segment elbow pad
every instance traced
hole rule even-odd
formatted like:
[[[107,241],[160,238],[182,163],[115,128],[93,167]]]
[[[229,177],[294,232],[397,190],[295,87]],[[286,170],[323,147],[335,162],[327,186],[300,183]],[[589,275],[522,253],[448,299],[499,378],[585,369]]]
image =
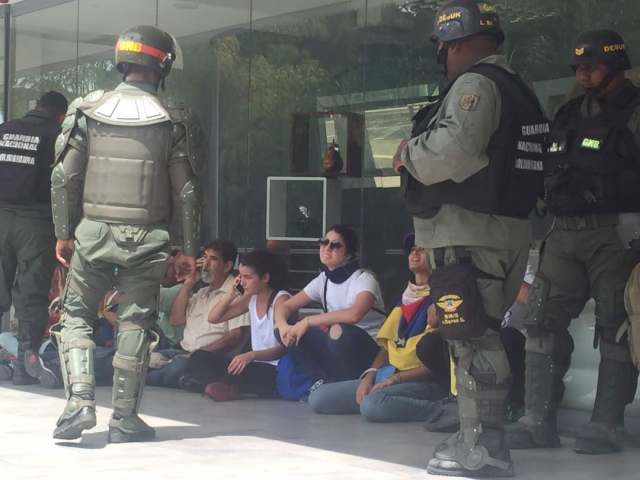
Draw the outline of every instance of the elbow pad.
[[[52,213],[56,238],[60,240],[67,240],[71,238],[70,225],[69,205],[68,198],[68,180],[62,163],[58,163],[52,170],[51,183],[51,197]]]
[[[200,232],[200,216],[201,214],[199,188],[195,179],[190,179],[183,187],[180,193],[180,199],[182,215],[183,250],[186,255],[195,256],[198,252]]]

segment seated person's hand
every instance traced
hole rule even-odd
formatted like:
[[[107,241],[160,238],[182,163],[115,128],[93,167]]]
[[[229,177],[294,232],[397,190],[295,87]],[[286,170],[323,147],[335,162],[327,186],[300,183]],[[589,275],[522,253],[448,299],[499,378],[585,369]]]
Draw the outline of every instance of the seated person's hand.
[[[356,401],[359,406],[361,404],[365,396],[369,394],[374,386],[373,383],[374,376],[366,375],[360,382],[357,388],[356,393]]]
[[[228,373],[232,375],[238,375],[242,373],[248,364],[255,360],[255,353],[252,351],[243,353],[236,356],[232,359],[228,367]]]
[[[436,307],[434,304],[430,305],[427,311],[427,324],[433,328],[437,328],[439,325],[439,321],[437,317]]]
[[[307,316],[294,325],[289,328],[285,334],[284,345],[291,346],[294,342],[297,346],[306,333],[309,327],[309,320]]]
[[[376,391],[381,390],[397,383],[394,378],[396,376],[395,374],[390,377],[374,385],[371,389],[370,393],[372,393]]]

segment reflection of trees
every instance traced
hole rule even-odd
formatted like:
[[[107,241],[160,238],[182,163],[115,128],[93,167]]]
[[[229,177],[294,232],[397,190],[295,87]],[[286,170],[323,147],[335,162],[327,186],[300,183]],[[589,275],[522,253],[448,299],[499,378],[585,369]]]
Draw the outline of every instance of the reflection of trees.
[[[99,59],[80,64],[61,68],[53,70],[22,75],[18,72],[12,90],[12,98],[13,106],[12,117],[18,117],[24,115],[29,107],[29,102],[37,100],[39,96],[47,91],[54,90],[64,94],[71,102],[75,97],[85,95],[93,90],[112,88],[118,81],[117,73],[111,59]]]
[[[229,238],[249,240],[264,237],[264,201],[266,193],[266,177],[270,175],[285,175],[288,170],[290,115],[296,111],[312,111],[316,109],[317,98],[329,89],[335,91],[326,68],[305,49],[293,42],[284,42],[273,35],[255,32],[253,41],[255,46],[254,55],[250,50],[247,37],[223,37],[212,42],[216,64],[222,77],[223,159],[222,172],[224,195],[223,210],[230,221],[226,234]],[[252,208],[238,208],[248,205]]]

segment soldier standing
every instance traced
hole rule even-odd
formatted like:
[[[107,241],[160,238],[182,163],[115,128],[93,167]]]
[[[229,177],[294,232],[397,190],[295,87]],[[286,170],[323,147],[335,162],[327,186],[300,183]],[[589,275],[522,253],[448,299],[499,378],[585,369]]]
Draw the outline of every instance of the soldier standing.
[[[67,109],[67,101],[61,93],[51,91],[44,94],[38,101],[36,107],[22,118],[9,121],[0,126],[0,317],[14,304],[18,321],[18,354],[13,366],[13,384],[18,385],[32,384],[40,380],[31,376],[24,367],[28,349],[38,352],[48,318],[48,293],[55,264],[54,251],[55,240],[50,207],[51,170],[54,160],[54,145]],[[55,383],[55,377],[49,370],[41,369],[42,374],[51,377],[47,382],[43,377],[43,383]],[[40,363],[34,352],[32,361]]]
[[[578,317],[590,297],[596,300],[596,322],[594,347],[599,347],[601,357],[596,396],[591,421],[578,432],[574,451],[585,454],[602,454],[620,450],[624,431],[624,411],[635,395],[638,373],[631,361],[627,335],[619,331],[626,318],[623,296],[626,283],[634,266],[640,259],[640,252],[631,248],[630,238],[640,225],[640,90],[625,78],[624,71],[631,68],[623,38],[614,31],[600,30],[580,34],[575,46],[572,63],[578,83],[587,93],[561,106],[552,124],[545,170],[546,204],[555,221],[541,253],[541,265],[529,298],[526,352],[526,415],[508,430],[511,448],[559,447],[560,443],[557,431],[557,410],[564,391],[563,378],[569,367],[573,345],[568,329],[572,319]]]
[[[176,43],[171,35],[152,26],[136,26],[121,34],[115,48],[116,65],[124,80],[113,92],[96,91],[72,103],[57,145],[58,161],[52,175],[52,207],[57,241],[56,256],[64,265],[73,251],[63,302],[64,306],[60,325],[52,329],[58,344],[67,403],[54,431],[54,439],[74,439],[96,424],[94,390],[92,327],[99,301],[115,283],[119,293],[117,349],[114,357],[113,414],[109,423],[109,441],[119,443],[154,439],[155,433],[138,415],[149,357],[158,339],[153,330],[160,284],[165,274],[170,247],[169,224],[177,218],[188,270],[194,269],[199,236],[199,200],[196,185],[197,162],[191,116],[183,109],[170,109],[156,97],[158,87],[169,73],[176,58]]]
[[[448,342],[455,364],[460,431],[437,447],[427,469],[429,473],[452,476],[513,476],[513,467],[504,436],[505,405],[510,383],[510,368],[498,330],[505,313],[515,299],[525,271],[531,237],[529,215],[542,191],[542,154],[545,136],[549,127],[534,93],[510,68],[498,50],[505,38],[494,6],[469,0],[455,0],[447,3],[438,11],[432,40],[437,43],[437,57],[450,83],[441,96],[441,102],[417,113],[411,140],[400,145],[394,164],[403,174],[403,188],[408,210],[413,217],[417,244],[428,249],[433,271],[430,283],[442,334]]]

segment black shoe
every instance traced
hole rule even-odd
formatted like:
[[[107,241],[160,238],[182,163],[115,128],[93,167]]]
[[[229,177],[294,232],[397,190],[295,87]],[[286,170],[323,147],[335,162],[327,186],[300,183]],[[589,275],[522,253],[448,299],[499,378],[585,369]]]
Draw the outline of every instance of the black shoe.
[[[0,363],[0,381],[7,381],[11,380],[13,375],[13,371],[11,367],[8,364]]]
[[[61,383],[53,371],[46,366],[38,353],[33,350],[27,350],[25,353],[24,363],[26,371],[30,376],[36,378],[43,387],[53,389],[59,387]]]
[[[118,417],[113,415],[109,423],[108,438],[108,443],[119,443],[142,442],[151,441],[155,439],[155,430],[147,424],[137,415],[134,414],[126,417]]]
[[[58,421],[57,426],[53,434],[53,439],[70,440],[80,438],[83,430],[89,429],[95,427],[96,423],[96,418],[95,409],[89,406],[85,406],[69,416],[65,411]]]
[[[432,408],[432,412],[429,419],[425,422],[424,427],[427,431],[443,433],[454,433],[458,431],[460,426],[457,401],[455,397],[450,397],[434,402]]]
[[[614,453],[621,451],[623,442],[621,436],[622,430],[607,426],[601,423],[591,422],[580,429],[575,441],[574,450],[577,454],[596,455]]]
[[[516,422],[505,426],[506,440],[508,447],[515,450],[520,449],[553,448],[559,448],[561,445],[554,420],[537,424],[525,415]]]
[[[194,377],[190,375],[184,375],[179,378],[178,383],[180,389],[186,390],[195,393],[204,393],[205,386]]]
[[[13,365],[13,372],[12,381],[13,385],[19,386],[30,385],[38,383],[38,380],[28,374],[22,361],[16,361]]]

